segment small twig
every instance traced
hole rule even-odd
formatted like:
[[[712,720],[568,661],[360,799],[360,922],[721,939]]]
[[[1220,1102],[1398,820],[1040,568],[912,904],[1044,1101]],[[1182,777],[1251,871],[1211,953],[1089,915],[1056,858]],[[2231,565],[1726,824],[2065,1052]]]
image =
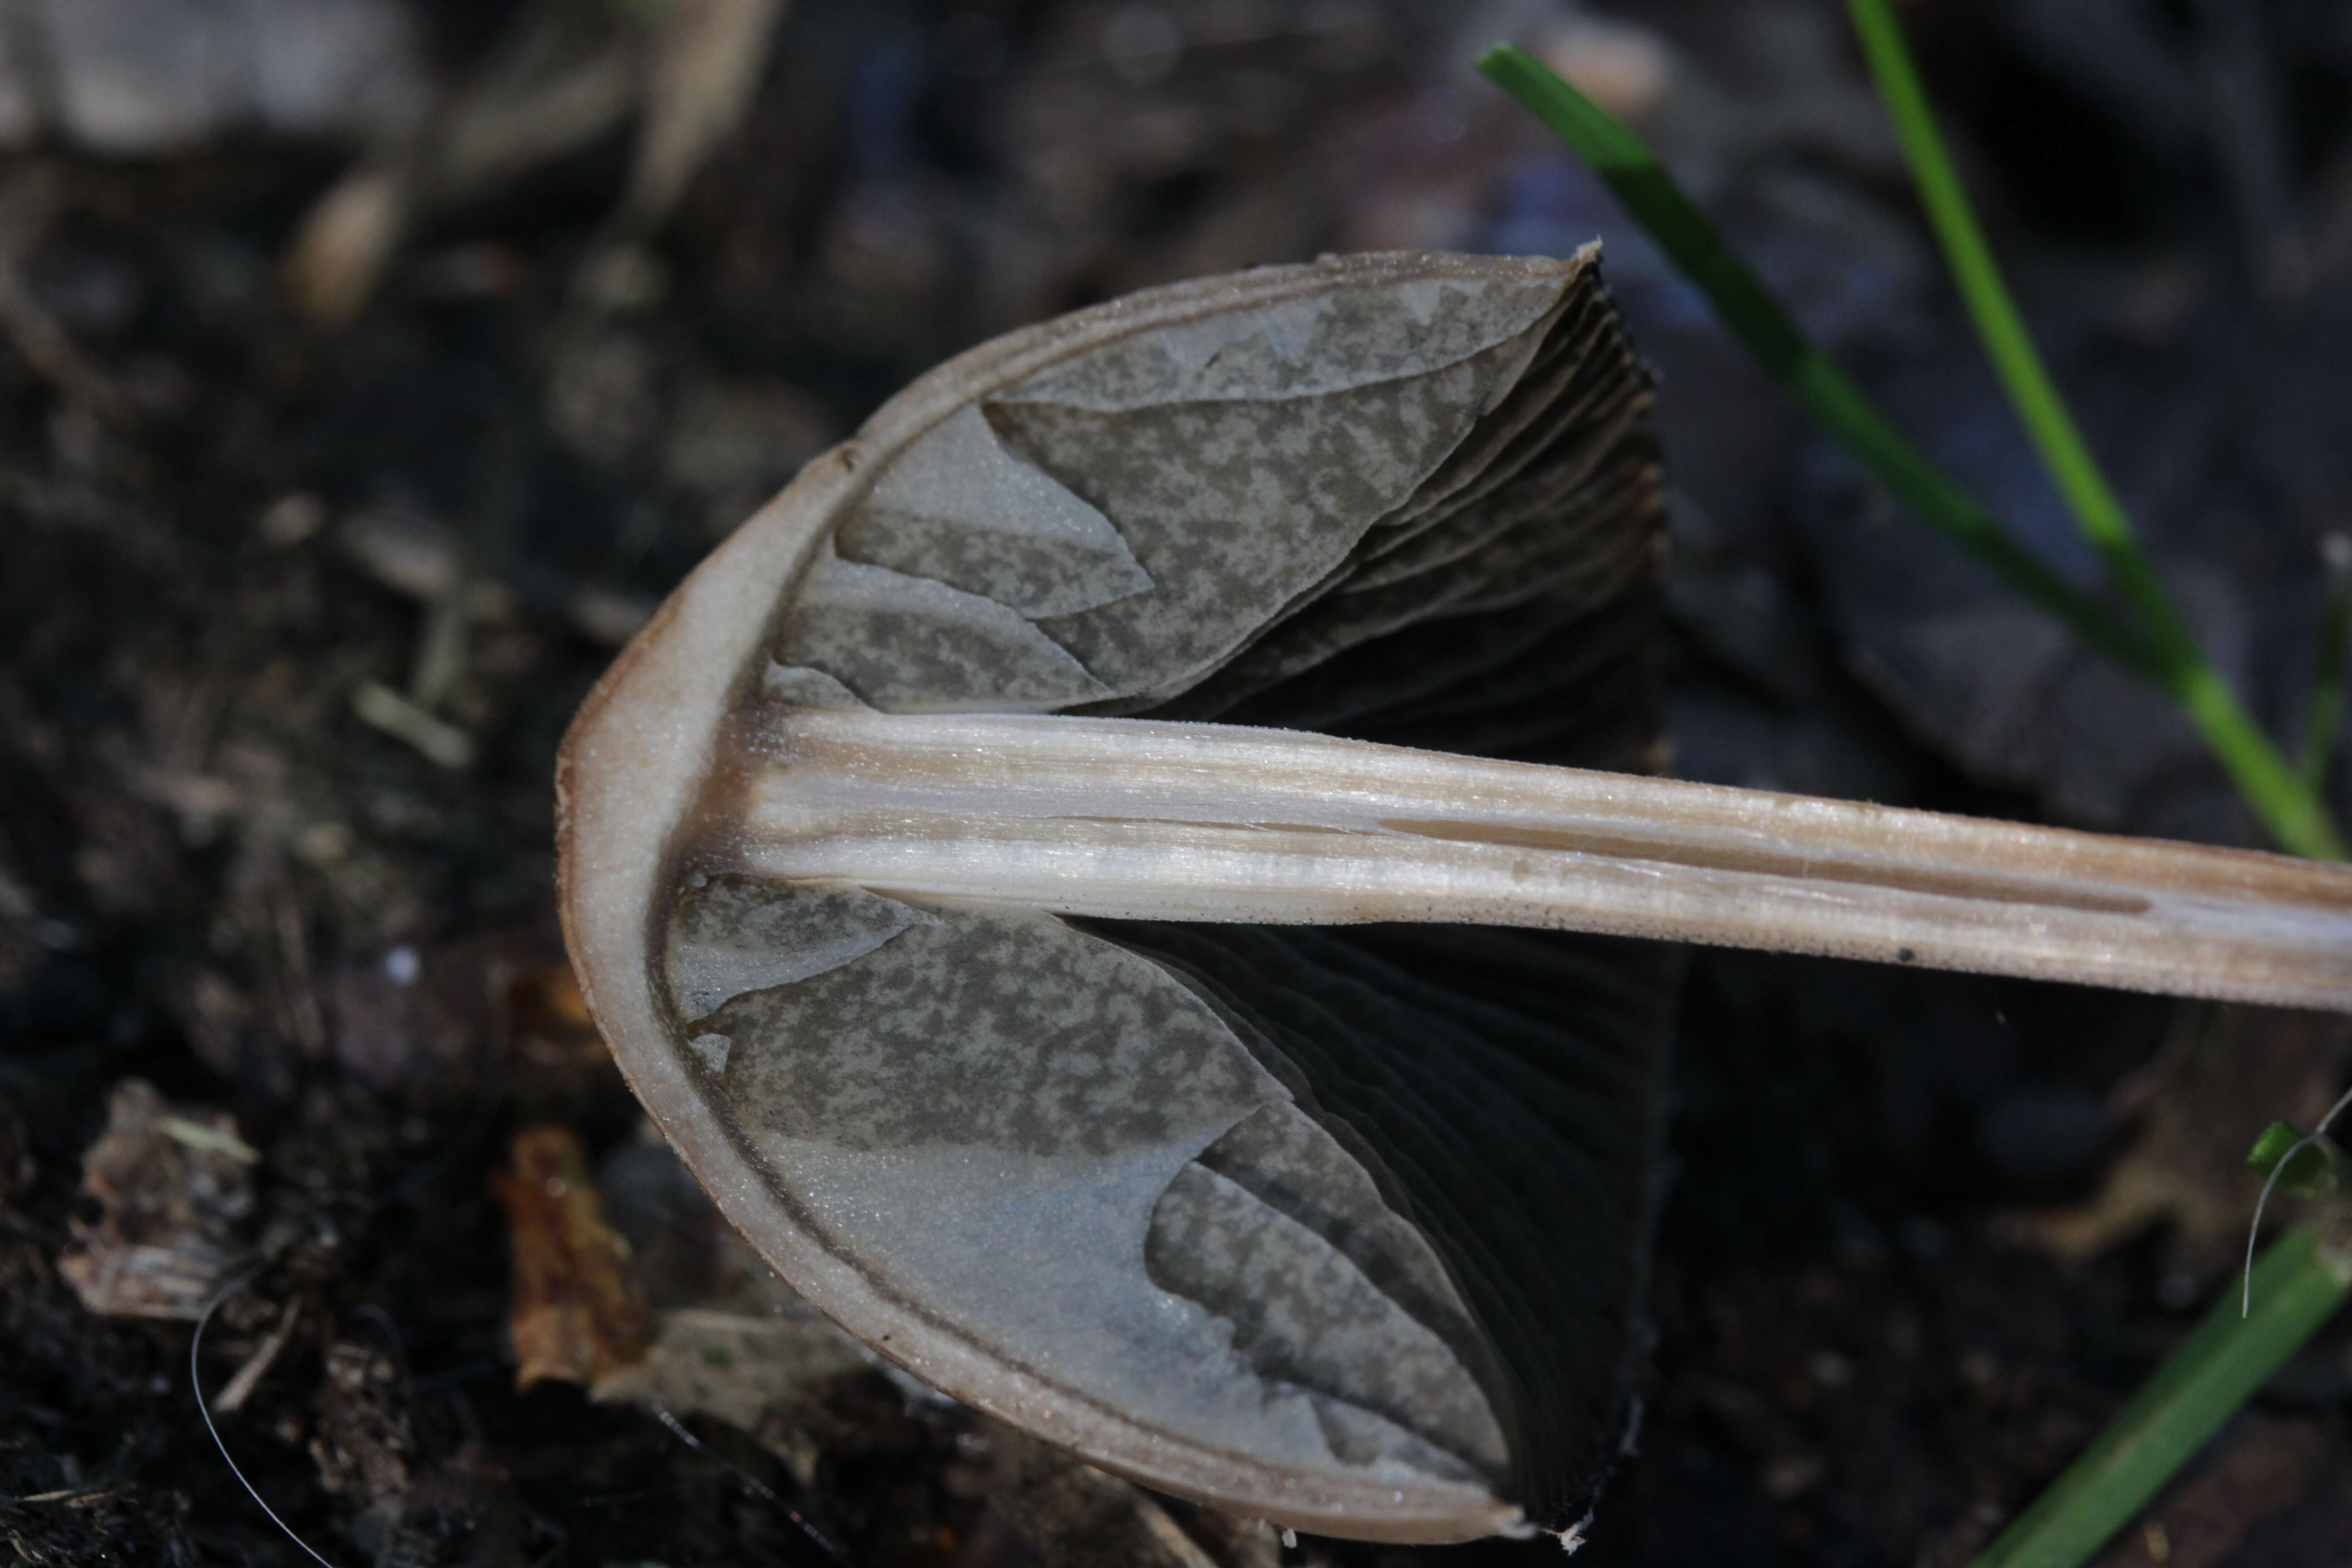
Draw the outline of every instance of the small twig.
[[[293,873],[281,861],[271,881],[271,910],[278,947],[278,998],[288,1026],[306,1058],[314,1061],[324,1058],[330,1047],[325,1020],[318,1000],[309,940],[307,913]]]
[[[0,1500],[14,1505],[71,1502],[90,1500],[111,1494],[116,1489],[114,1483],[104,1483],[4,1499]]]
[[[475,755],[474,743],[467,732],[441,720],[379,681],[362,682],[352,693],[352,710],[363,721],[407,743],[437,765],[457,772],[470,765]]]
[[[299,1297],[289,1300],[276,1325],[211,1403],[215,1411],[225,1414],[237,1413],[253,1394],[287,1343],[300,1315],[302,1302]]]
[[[261,1157],[257,1152],[233,1132],[174,1116],[163,1116],[156,1120],[156,1130],[186,1147],[225,1156],[240,1163],[250,1165],[258,1163]]]
[[[469,612],[482,574],[471,540],[476,530],[468,527],[447,585],[430,605],[420,633],[405,698],[418,712],[429,715],[443,702],[464,672],[467,658]]]

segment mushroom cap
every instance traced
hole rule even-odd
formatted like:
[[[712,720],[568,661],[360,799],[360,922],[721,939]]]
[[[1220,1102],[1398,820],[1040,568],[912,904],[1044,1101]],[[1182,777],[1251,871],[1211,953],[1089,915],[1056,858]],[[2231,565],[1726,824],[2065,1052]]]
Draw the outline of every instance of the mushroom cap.
[[[1657,752],[1644,644],[1664,538],[1646,378],[1624,344],[1589,250],[1566,261],[1383,254],[1275,268],[1155,289],[999,338],[919,378],[756,514],[688,579],[614,665],[576,719],[560,759],[559,879],[565,933],[591,1008],[642,1103],[729,1218],[801,1294],[883,1355],[942,1390],[1117,1473],[1237,1512],[1335,1536],[1433,1542],[1568,1522],[1618,1451],[1656,1182],[1667,992],[1664,950],[1627,941],[1451,927],[1309,928],[1076,920],[1003,901],[890,898],[856,882],[761,877],[746,853],[744,799],[763,772],[793,786],[792,715],[815,710],[1122,715],[1279,725],[1531,760],[1633,767]]]

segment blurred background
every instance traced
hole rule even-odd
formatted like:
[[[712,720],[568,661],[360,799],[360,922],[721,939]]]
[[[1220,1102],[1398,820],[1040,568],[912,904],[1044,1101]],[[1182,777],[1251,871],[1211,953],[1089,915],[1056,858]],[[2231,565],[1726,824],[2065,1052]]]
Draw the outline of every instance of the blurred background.
[[[1714,781],[2243,845],[2257,834],[2184,721],[1875,496],[1749,364],[1591,175],[1469,67],[1487,44],[1517,40],[1639,128],[1825,347],[2050,560],[2088,580],[2095,567],[2005,410],[1922,228],[1896,148],[1832,0],[0,0],[0,1544],[32,1564],[308,1562],[262,1515],[205,1432],[188,1384],[191,1324],[228,1287],[197,1359],[229,1452],[284,1518],[336,1563],[1381,1564],[1552,1561],[1553,1542],[1425,1551],[1295,1542],[1101,1479],[877,1370],[766,1279],[643,1125],[584,1016],[551,925],[551,759],[579,699],[673,583],[772,491],[917,372],[1003,330],[1147,285],[1323,252],[1412,247],[1561,254],[1591,239],[1660,385],[1676,543],[1663,657],[1678,773]],[[2253,1194],[2242,1152],[2273,1116],[2314,1121],[2352,1062],[2343,1021],[1817,962],[1702,952],[1687,966],[1675,1144],[1640,1437],[1582,1552],[1602,1564],[1961,1564],[2117,1409],[2231,1268]],[[2210,651],[2276,735],[2300,726],[2327,594],[2352,568],[2352,19],[2339,0],[1916,0],[1904,13],[1967,177],[2052,365]],[[2352,1556],[2352,1339],[2340,1325],[2290,1365],[2104,1561],[2336,1565]]]

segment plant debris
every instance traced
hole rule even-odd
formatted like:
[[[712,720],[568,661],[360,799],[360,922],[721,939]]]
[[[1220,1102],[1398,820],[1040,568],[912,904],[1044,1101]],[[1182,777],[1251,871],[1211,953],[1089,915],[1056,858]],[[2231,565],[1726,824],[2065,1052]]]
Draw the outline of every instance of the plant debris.
[[[494,1188],[507,1216],[512,1281],[508,1315],[519,1391],[547,1378],[591,1385],[645,1355],[649,1321],[643,1294],[634,1277],[628,1243],[606,1224],[580,1138],[567,1127],[542,1124],[522,1128],[512,1136],[509,1169],[493,1174]]]
[[[98,1209],[94,1217],[71,1222],[72,1241],[57,1266],[89,1310],[106,1315],[194,1321],[222,1284],[237,1255],[240,1232],[254,1209],[251,1167],[259,1157],[237,1137],[234,1119],[226,1111],[167,1105],[151,1084],[133,1078],[118,1084],[109,1097],[106,1130],[84,1156],[80,1191]]]

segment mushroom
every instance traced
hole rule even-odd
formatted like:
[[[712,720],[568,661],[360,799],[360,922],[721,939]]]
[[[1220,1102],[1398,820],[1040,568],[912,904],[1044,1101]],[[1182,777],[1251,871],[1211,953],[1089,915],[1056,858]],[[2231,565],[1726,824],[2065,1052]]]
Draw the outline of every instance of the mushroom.
[[[583,707],[560,763],[562,915],[589,1005],[645,1107],[732,1221],[793,1288],[884,1356],[958,1398],[1135,1480],[1280,1525],[1364,1539],[1433,1542],[1570,1525],[1620,1450],[1658,1178],[1671,949],[1646,937],[1722,942],[2298,1005],[2352,1007],[2352,871],[2284,859],[1643,777],[1663,748],[1644,647],[1664,548],[1649,391],[1587,251],[1565,261],[1385,254],[1262,269],[1151,290],[996,339],[918,380],[751,519],[677,591]]]

